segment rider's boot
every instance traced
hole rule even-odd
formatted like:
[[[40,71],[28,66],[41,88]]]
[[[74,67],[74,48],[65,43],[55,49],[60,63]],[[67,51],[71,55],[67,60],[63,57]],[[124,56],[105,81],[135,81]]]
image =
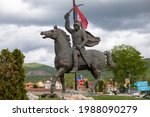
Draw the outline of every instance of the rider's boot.
[[[74,66],[70,72],[73,73],[79,72],[78,71],[78,59],[77,54],[73,54],[73,56]]]

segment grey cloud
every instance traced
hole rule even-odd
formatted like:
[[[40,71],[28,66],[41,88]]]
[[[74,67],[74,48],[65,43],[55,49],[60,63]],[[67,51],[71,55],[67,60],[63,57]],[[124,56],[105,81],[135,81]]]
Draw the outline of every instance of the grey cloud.
[[[150,1],[148,0],[134,0],[130,1],[126,0],[127,1],[122,1],[110,4],[102,4],[97,2],[97,4],[90,5],[87,5],[86,12],[88,14],[86,14],[90,21],[96,25],[104,29],[111,30],[131,29],[138,28],[142,28],[146,26],[149,22],[150,16],[150,9],[149,4],[150,6]]]
[[[48,52],[53,52],[52,46],[53,48],[54,43],[53,41],[49,39],[45,40],[42,40],[42,35],[41,37],[40,33],[43,27],[42,26],[40,30],[40,27],[31,27],[33,26],[27,27],[29,26],[25,27],[18,27],[13,25],[9,26],[11,25],[4,25],[0,27],[0,32],[3,32],[0,35],[1,38],[0,39],[2,42],[1,44],[0,42],[0,50],[2,50],[4,48],[9,48],[11,50],[15,50],[13,49],[17,48],[26,53],[30,51],[32,51],[40,48],[44,48],[48,50],[50,51]],[[46,28],[48,28],[47,26]],[[5,29],[7,30],[4,30]]]
[[[102,28],[106,30],[119,30],[132,29],[136,29],[141,28],[141,32],[142,32],[142,28],[144,28],[149,24],[150,14],[150,9],[149,4],[150,6],[150,0],[124,0],[126,1],[112,0],[114,1],[107,0],[109,2],[104,2],[105,0],[88,0],[84,1],[76,0],[76,4],[84,3],[84,6],[80,7],[81,10],[85,15],[90,22],[98,27]],[[0,23],[6,23],[21,25],[37,25],[44,26],[53,25],[58,24],[56,25],[64,26],[64,14],[71,8],[72,4],[72,0],[65,1],[61,0],[24,0],[24,2],[28,3],[30,6],[36,9],[40,9],[44,10],[42,11],[44,15],[43,16],[39,15],[39,19],[37,18],[32,18],[28,17],[24,18],[22,17],[18,18],[16,14],[16,16],[8,16],[4,14],[0,15],[3,17],[0,19]],[[40,18],[43,17],[42,19]]]
[[[85,15],[90,23],[94,25],[89,26],[88,30],[93,33],[97,32],[96,36],[100,36],[102,40],[100,44],[94,47],[99,50],[103,50],[112,49],[113,46],[117,44],[122,44],[122,43],[131,45],[137,47],[143,53],[145,57],[149,57],[150,55],[146,53],[149,49],[150,41],[145,41],[148,40],[150,36],[150,21],[149,23],[150,15],[150,0],[81,0],[76,0],[77,4],[83,3],[84,5],[79,8]],[[72,6],[72,0],[22,0],[26,3],[31,7],[32,11],[22,11],[17,14],[12,14],[7,12],[7,13],[0,11],[0,39],[3,43],[0,43],[0,50],[4,48],[8,48],[12,50],[16,48],[21,49],[27,56],[27,61],[29,61],[32,57],[32,53],[37,53],[35,54],[38,58],[37,54],[39,49],[43,49],[47,51],[47,53],[43,58],[42,53],[38,53],[42,55],[36,61],[47,61],[46,56],[50,58],[47,54],[54,56],[54,42],[51,40],[42,40],[40,35],[40,31],[44,31],[47,30],[52,29],[52,25],[56,25],[64,27],[64,14],[69,11]],[[100,30],[93,32],[95,27]],[[49,61],[53,62],[53,58]],[[13,24],[12,27],[8,24]],[[141,40],[139,37],[140,34]],[[30,53],[31,55],[27,55]],[[31,9],[26,9],[29,10]],[[89,28],[92,27],[94,28]],[[127,35],[126,33],[127,30]]]
[[[31,16],[30,16],[23,11],[19,11],[23,13],[17,14],[6,14],[4,11],[4,14],[1,10],[0,15],[1,15],[0,24],[12,24],[24,26],[35,25],[44,26],[53,25],[58,24],[56,25],[64,26],[64,14],[71,8],[70,4],[66,4],[64,1],[56,0],[50,0],[52,1],[46,0],[28,0],[24,0],[33,10],[34,8],[34,11],[27,9],[30,12]],[[32,13],[34,16],[34,12],[35,10],[39,10],[40,12],[38,17],[32,17]],[[8,10],[10,9],[6,9],[4,10]]]
[[[51,7],[51,9],[62,9],[71,5],[72,4],[72,0],[65,1],[63,0],[25,0],[23,1],[30,4],[34,7],[38,7],[41,8],[41,7],[46,8],[44,7],[49,8]]]

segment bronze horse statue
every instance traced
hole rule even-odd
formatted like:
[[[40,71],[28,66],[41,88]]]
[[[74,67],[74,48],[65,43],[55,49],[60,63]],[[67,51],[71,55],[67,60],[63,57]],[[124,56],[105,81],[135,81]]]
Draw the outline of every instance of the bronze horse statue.
[[[54,29],[47,31],[43,31],[42,30],[41,35],[43,35],[43,39],[50,38],[54,40],[55,46],[54,45],[56,57],[55,58],[55,67],[57,71],[56,70],[55,76],[52,81],[51,89],[50,90],[52,94],[55,90],[55,86],[56,82],[57,81],[59,77],[62,84],[62,92],[64,92],[66,91],[64,77],[64,73],[69,73],[71,70],[73,66],[72,54],[72,50],[71,46],[70,39],[69,35],[66,34],[66,32],[56,26],[55,25]],[[88,53],[90,58],[90,63],[91,67],[88,67],[86,63],[82,57],[79,57],[79,64],[78,69],[81,70],[88,70],[91,72],[95,79],[95,81],[91,89],[91,91],[95,90],[95,89],[98,84],[100,80],[100,78],[102,71],[103,68],[106,63],[106,59],[107,59],[107,63],[110,68],[114,68],[115,66],[111,58],[111,55],[109,51],[102,52],[95,50],[87,50]]]

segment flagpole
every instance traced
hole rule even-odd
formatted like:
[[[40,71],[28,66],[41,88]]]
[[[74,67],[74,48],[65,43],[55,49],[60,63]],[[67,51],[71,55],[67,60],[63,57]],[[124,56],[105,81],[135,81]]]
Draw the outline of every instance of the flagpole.
[[[73,18],[74,24],[77,19],[77,12],[76,14],[75,9],[73,9]],[[75,89],[77,92],[77,73],[75,73]],[[73,7],[76,5],[75,0],[73,0]]]
[[[75,21],[77,21],[77,13],[75,12],[75,8],[73,11],[73,19],[75,24]],[[76,5],[75,0],[73,0],[73,7]]]

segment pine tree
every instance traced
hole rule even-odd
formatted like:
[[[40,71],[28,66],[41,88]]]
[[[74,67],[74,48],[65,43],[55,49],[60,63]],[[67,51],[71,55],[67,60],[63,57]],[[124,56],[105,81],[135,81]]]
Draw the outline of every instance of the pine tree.
[[[0,99],[9,100],[20,100],[27,99],[26,92],[24,85],[25,71],[23,67],[24,60],[24,56],[21,52],[20,50],[16,49],[11,53],[8,49],[3,49],[0,56]]]

